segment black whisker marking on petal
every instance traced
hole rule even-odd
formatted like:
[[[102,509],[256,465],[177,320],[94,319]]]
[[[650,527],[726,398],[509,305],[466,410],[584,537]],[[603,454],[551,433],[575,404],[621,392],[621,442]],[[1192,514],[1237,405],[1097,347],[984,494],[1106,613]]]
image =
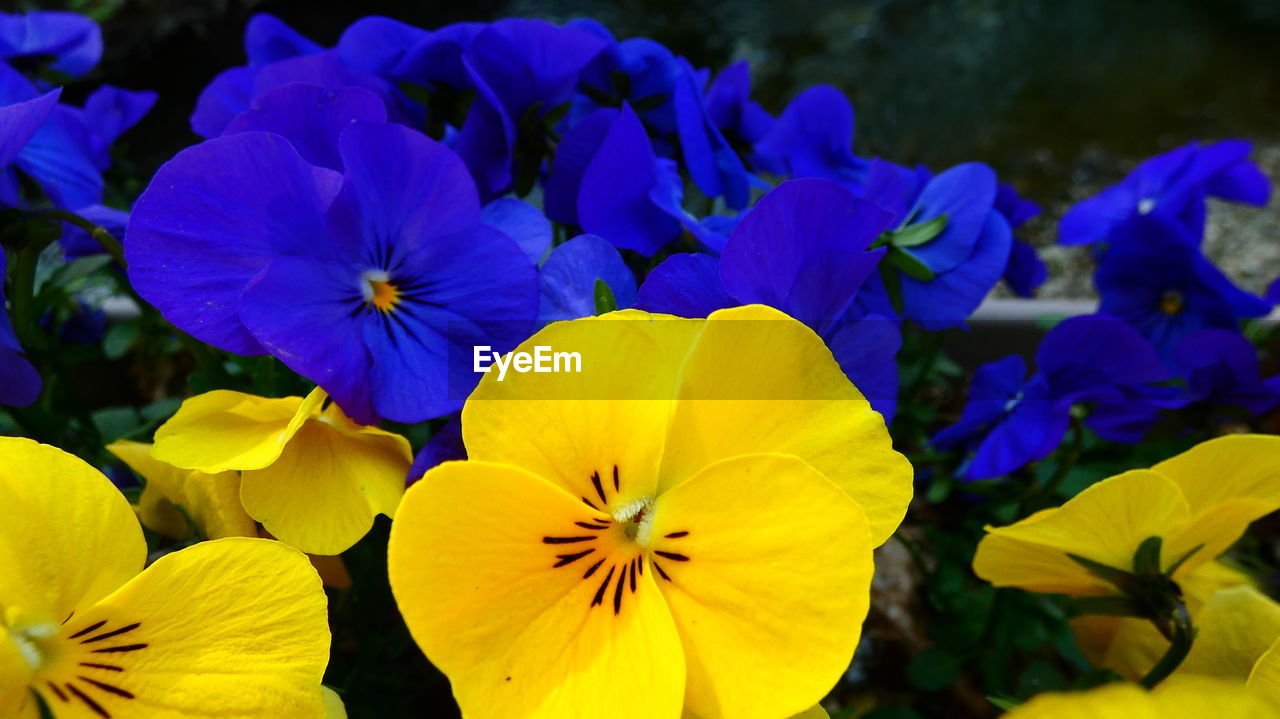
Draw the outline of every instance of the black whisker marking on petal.
[[[51,689],[58,699],[64,702],[68,702],[69,698],[58,686],[51,682],[46,682],[47,686]]]
[[[69,637],[71,639],[76,639],[96,630],[106,624],[105,620],[91,625],[74,634]]]
[[[654,568],[662,578],[667,581],[671,581],[670,577],[667,574],[662,568],[654,559],[652,562]]]
[[[70,683],[65,683],[67,690],[77,698],[84,702],[89,709],[105,719],[110,719],[112,715],[99,704]]]
[[[617,465],[613,465],[612,474],[613,484],[616,491],[620,491],[619,469]]]
[[[134,699],[135,695],[128,691],[119,687],[92,679],[84,676],[78,676],[77,678],[90,684],[104,691],[128,699]]]
[[[599,495],[601,502],[607,503],[607,499],[598,470],[592,474],[591,480],[598,495]]]
[[[616,570],[616,565],[611,567],[604,580],[595,594],[590,606],[593,607],[602,604],[604,595],[609,585]]]
[[[639,558],[637,557],[632,560],[630,567],[629,583],[630,587],[630,591],[634,594],[637,590],[637,582],[636,575],[637,569],[636,569]]]
[[[85,667],[120,673],[126,671],[121,667],[112,665],[84,662],[80,662],[79,665]]]
[[[80,644],[90,644],[133,631],[140,627],[140,623],[135,623],[97,636],[82,640]]]
[[[544,536],[541,541],[546,544],[568,544],[594,540],[598,537],[593,535],[591,536],[580,536],[560,537]]]
[[[104,654],[115,653],[124,653],[136,651],[147,648],[148,644],[142,643],[144,644],[135,644],[92,650],[92,653],[100,653]]]
[[[689,561],[689,557],[685,555],[677,553],[655,550],[655,554],[674,561],[684,562]]]
[[[73,610],[62,623],[62,625],[66,625],[75,615],[75,611]]]
[[[578,521],[574,523],[575,525],[586,529],[595,530],[602,530],[607,528],[607,525],[599,524],[593,524],[591,523]]]
[[[644,560],[641,556],[636,558],[638,572],[640,576],[643,576],[644,566]]]
[[[577,553],[556,555],[560,561],[556,562],[553,566],[553,568],[557,568],[565,566],[574,562],[594,552],[594,548]]]
[[[613,603],[615,616],[619,614],[621,609],[623,593],[625,588],[625,575],[628,573],[626,567],[624,567],[618,579],[615,590]]]
[[[581,501],[592,508],[600,511],[598,507],[588,499],[585,497],[580,497]]]
[[[690,533],[687,531],[677,531],[679,532],[674,532],[664,535],[666,539],[667,538],[671,539],[685,537]]]
[[[583,575],[583,579],[586,579],[590,577],[598,570],[600,566],[604,563],[605,559],[600,559],[587,570]]]

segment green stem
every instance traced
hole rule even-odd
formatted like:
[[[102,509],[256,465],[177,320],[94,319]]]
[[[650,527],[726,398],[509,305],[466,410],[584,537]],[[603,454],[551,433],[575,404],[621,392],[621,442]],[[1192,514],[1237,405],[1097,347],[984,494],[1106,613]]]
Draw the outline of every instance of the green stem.
[[[48,209],[31,214],[33,218],[65,222],[73,225],[85,231],[122,267],[127,266],[121,243],[104,228],[72,212],[59,209]]]
[[[1172,630],[1169,626],[1169,621],[1154,621],[1156,628],[1171,641],[1171,645],[1164,655],[1150,671],[1139,683],[1147,689],[1152,689],[1169,676],[1179,667],[1188,655],[1192,647],[1196,632],[1184,602],[1179,600],[1172,619]]]
[[[11,318],[20,345],[30,349],[31,331],[34,323],[33,310],[35,274],[42,247],[27,245],[16,251],[10,268],[11,288],[9,295]]]

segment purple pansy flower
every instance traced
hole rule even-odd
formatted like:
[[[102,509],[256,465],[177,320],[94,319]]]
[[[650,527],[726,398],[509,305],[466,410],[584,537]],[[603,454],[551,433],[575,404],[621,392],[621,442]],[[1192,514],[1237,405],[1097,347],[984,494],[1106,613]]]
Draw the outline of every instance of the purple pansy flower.
[[[338,157],[340,169],[311,165],[292,142],[279,134],[257,130],[233,133],[187,149],[163,166],[139,200],[129,224],[126,245],[131,280],[138,292],[177,326],[210,344],[241,354],[273,354],[293,370],[317,382],[357,421],[371,423],[382,417],[413,423],[456,410],[476,379],[468,362],[472,345],[485,344],[503,352],[528,336],[536,316],[538,285],[535,267],[515,240],[483,223],[478,195],[464,164],[450,149],[404,126],[362,120],[378,100],[367,94],[352,101],[294,107],[321,127],[346,127],[332,139],[336,150],[311,147],[310,156]],[[351,118],[346,124],[315,115],[326,111]],[[300,143],[318,143],[324,135],[306,134]],[[302,121],[276,123],[274,127],[306,127]]]
[[[756,144],[757,157],[764,171],[793,178],[814,177],[834,180],[854,189],[859,188],[866,176],[867,162],[853,155],[854,111],[846,96],[836,88],[826,85],[815,85],[797,95],[769,130]]]
[[[1105,240],[1133,217],[1151,216],[1178,222],[1186,228],[1188,241],[1198,244],[1204,230],[1205,200],[1207,196],[1259,206],[1266,204],[1270,194],[1270,183],[1257,166],[1248,159],[1251,144],[1237,139],[1205,144],[1193,142],[1146,160],[1136,167],[1123,181],[1075,205],[1062,219],[1059,226],[1060,243],[1068,245],[1089,244]]]
[[[52,58],[49,69],[77,78],[92,69],[100,60],[103,48],[100,27],[91,18],[77,13],[52,11],[35,11],[22,14],[0,13],[0,59],[16,65],[26,61]]]
[[[593,235],[579,235],[554,248],[540,269],[541,293],[539,323],[580,318],[596,314],[597,282],[603,282],[613,299],[614,309],[626,309],[635,304],[637,297],[635,276],[614,247],[604,240]]]

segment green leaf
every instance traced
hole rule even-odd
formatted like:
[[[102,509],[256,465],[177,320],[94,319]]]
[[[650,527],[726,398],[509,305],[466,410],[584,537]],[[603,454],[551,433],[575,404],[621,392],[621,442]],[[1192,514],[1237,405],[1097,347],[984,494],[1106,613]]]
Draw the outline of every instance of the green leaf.
[[[1161,574],[1161,564],[1162,538],[1158,536],[1152,536],[1144,540],[1135,552],[1133,560],[1133,572],[1139,576],[1149,576]]]
[[[936,276],[934,272],[910,251],[896,246],[891,246],[882,261],[885,264],[900,271],[913,279],[925,282],[933,280]]]
[[[75,282],[88,276],[100,269],[110,264],[112,258],[108,255],[92,255],[64,264],[54,270],[48,279],[47,284],[57,287],[67,287]]]
[[[1170,577],[1175,574],[1182,565],[1190,558],[1198,552],[1203,549],[1205,545],[1203,543],[1198,545],[1190,550],[1174,562],[1165,574]]]
[[[895,311],[900,315],[902,314],[904,305],[902,296],[901,281],[899,275],[891,270],[891,268],[882,263],[879,268],[885,289],[891,303]]]
[[[104,355],[110,359],[118,359],[124,356],[137,339],[141,330],[141,322],[134,320],[130,320],[113,325],[108,329],[104,337],[102,346]]]
[[[597,315],[603,314],[617,310],[617,304],[616,299],[610,287],[603,279],[597,278],[594,285],[594,302]]]
[[[1083,567],[1091,574],[1112,584],[1123,592],[1132,594],[1141,584],[1136,576],[1130,573],[1075,554],[1067,553],[1067,557]]]
[[[944,231],[948,223],[948,218],[945,213],[925,222],[913,224],[893,232],[889,240],[890,245],[901,248],[915,247],[926,243],[934,239]]]

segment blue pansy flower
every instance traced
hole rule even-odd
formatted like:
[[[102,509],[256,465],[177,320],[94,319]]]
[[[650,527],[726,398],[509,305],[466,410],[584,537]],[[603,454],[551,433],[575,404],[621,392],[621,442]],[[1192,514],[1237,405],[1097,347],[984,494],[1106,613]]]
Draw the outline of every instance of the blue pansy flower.
[[[1060,445],[1070,424],[1072,404],[1087,401],[1126,403],[1131,392],[1168,380],[1170,375],[1145,340],[1120,320],[1098,314],[1067,319],[1046,335],[1036,353],[1037,371],[1028,377],[1025,361],[1017,354],[984,365],[975,372],[960,421],[936,434],[931,444],[942,450],[962,450],[970,454],[960,472],[961,478],[971,480],[1001,476],[1047,456]]]
[[[677,132],[674,102],[675,85],[683,70],[675,55],[662,44],[647,38],[630,38],[615,43],[610,36],[610,44],[587,64],[580,74],[578,90],[567,118],[571,125],[602,107],[620,108],[624,102],[630,105],[647,127],[660,138],[672,138]],[[664,155],[672,155],[664,145]]]
[[[1101,300],[1100,311],[1125,319],[1144,335],[1167,362],[1171,362],[1177,347],[1187,336],[1203,328],[1237,329],[1240,319],[1265,315],[1270,309],[1269,303],[1238,288],[1202,255],[1186,228],[1179,222],[1155,216],[1133,218],[1111,232],[1108,248],[1098,264],[1094,279]]]
[[[1234,405],[1245,409],[1254,414],[1262,414],[1280,404],[1280,376],[1262,379],[1257,350],[1240,332],[1220,329],[1204,329],[1190,335],[1178,346],[1175,356],[1177,370],[1185,381],[1188,402],[1203,402],[1218,405]]]
[[[0,60],[23,66],[32,61],[49,61],[48,68],[72,77],[80,77],[96,66],[101,57],[103,47],[100,28],[91,18],[77,13],[53,11],[34,11],[23,14],[0,13]]]
[[[715,125],[729,142],[743,155],[749,155],[755,145],[765,137],[776,120],[761,105],[751,99],[750,65],[745,61],[739,61],[726,67],[715,77],[706,93],[707,112]]]
[[[355,21],[343,32],[337,47],[339,55],[345,64],[355,69],[382,77],[395,82],[408,82],[435,89],[443,85],[458,90],[470,89],[471,83],[461,56],[471,42],[487,25],[483,23],[467,22],[450,24],[430,31],[385,17],[369,16]]]
[[[535,266],[517,242],[483,222],[478,194],[463,162],[448,148],[405,126],[360,120],[377,98],[365,94],[365,108],[351,102],[294,108],[324,127],[344,127],[332,150],[312,150],[311,156],[339,157],[341,171],[309,164],[294,144],[279,134],[257,130],[229,134],[185,150],[161,168],[136,205],[125,236],[130,278],[138,292],[178,327],[215,346],[242,354],[273,354],[293,370],[317,382],[356,420],[369,424],[381,417],[412,423],[456,411],[478,375],[470,372],[471,346],[487,345],[504,352],[529,335],[536,315],[539,289]],[[353,118],[345,123],[314,116],[325,109]],[[306,122],[282,123],[276,126],[302,127]]]
[[[794,178],[811,177],[830,179],[855,189],[864,181],[868,167],[867,162],[853,154],[854,110],[848,99],[840,90],[828,85],[814,85],[795,97],[765,135],[756,144],[757,160],[765,171]]]
[[[451,145],[469,167],[484,200],[503,195],[526,173],[536,173],[547,150],[548,131],[543,118],[571,99],[583,66],[608,45],[606,40],[595,33],[578,27],[554,25],[542,20],[504,19],[487,26],[473,38],[462,54],[462,61],[477,96]]]
[[[897,391],[895,355],[902,341],[894,322],[882,316],[868,316],[853,309],[851,305],[864,280],[871,276],[885,249],[868,250],[890,222],[892,216],[832,181],[817,179],[787,180],[763,197],[736,224],[718,260],[707,255],[681,254],[668,258],[649,274],[640,290],[637,306],[644,310],[693,317],[705,316],[717,309],[751,303],[769,304],[806,323],[827,341],[845,371],[878,411],[891,420]]]
[[[924,168],[910,169],[877,158],[871,162],[862,196],[889,211],[894,218],[882,242],[888,249],[878,277],[868,283],[858,304],[866,309],[892,306],[929,331],[961,326],[1003,275],[1008,265],[1013,235],[1004,215],[995,208],[997,185],[995,173],[983,163],[963,163],[932,177]]]
[[[593,235],[579,235],[554,248],[540,269],[541,294],[538,319],[540,323],[578,318],[595,315],[598,283],[603,282],[613,300],[614,309],[626,309],[635,304],[637,297],[635,276],[614,247],[604,240]]]
[[[1153,216],[1180,223],[1188,230],[1187,239],[1198,244],[1204,230],[1205,198],[1210,196],[1225,200],[1261,206],[1267,203],[1270,193],[1270,183],[1257,166],[1248,159],[1252,145],[1236,139],[1207,144],[1194,142],[1148,159],[1137,166],[1122,182],[1076,204],[1062,219],[1059,226],[1060,243],[1070,245],[1087,244],[1103,241],[1130,219],[1141,216]]]
[[[629,106],[625,104],[620,110],[604,108],[585,118],[567,134],[561,144],[546,183],[546,204],[548,217],[566,224],[577,224],[584,232],[601,237],[620,249],[634,250],[647,256],[652,255],[687,231],[704,247],[715,250],[723,246],[724,238],[711,224],[696,219],[683,209],[683,185],[675,161],[657,156],[642,123]]]
[[[1011,245],[1009,260],[1003,274],[1004,281],[1015,293],[1023,297],[1032,297],[1037,287],[1044,283],[1048,275],[1047,268],[1032,245],[1015,236]],[[1009,184],[1001,183],[998,188],[994,209],[1002,214],[1012,230],[1016,230],[1032,218],[1040,214],[1042,208],[1036,203],[1020,196],[1015,188]]]
[[[681,72],[676,80],[673,101],[682,160],[696,186],[709,198],[723,197],[729,208],[740,209],[745,208],[750,199],[751,179],[740,157],[718,128],[711,116],[696,73],[686,60],[680,57]]]
[[[359,87],[377,94],[385,104],[391,119],[412,123],[420,119],[420,112],[388,81],[375,75],[352,68],[342,61],[337,50],[325,49],[307,40],[279,20],[269,15],[257,15],[247,24],[245,40],[250,64],[223,71],[202,90],[190,119],[192,130],[206,138],[214,138],[224,133],[232,119],[255,106],[267,92],[291,83],[304,83],[331,89]]]

